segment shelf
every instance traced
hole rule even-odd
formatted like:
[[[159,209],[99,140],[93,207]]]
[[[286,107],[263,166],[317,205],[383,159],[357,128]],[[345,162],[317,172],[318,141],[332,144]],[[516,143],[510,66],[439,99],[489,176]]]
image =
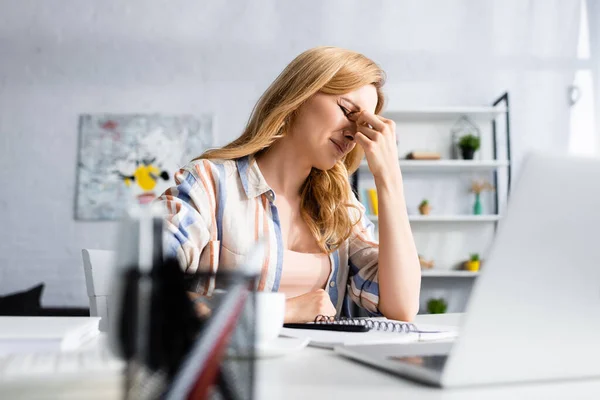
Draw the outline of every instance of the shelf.
[[[422,277],[445,277],[468,278],[474,278],[478,276],[479,272],[474,272],[463,270],[454,270],[432,269],[424,269],[426,270],[421,270],[422,274],[421,273]]]
[[[401,109],[391,110],[383,113],[383,116],[396,122],[419,122],[442,121],[451,121],[456,120],[463,116],[473,119],[482,120],[491,120],[507,112],[506,107],[440,107],[438,108],[425,108]]]
[[[500,168],[508,167],[509,162],[504,160],[426,160],[407,160],[403,159],[399,161],[400,167],[402,172],[462,172],[475,171],[479,172],[488,171],[493,171]],[[361,164],[361,168],[368,168],[368,163],[364,160]]]
[[[412,222],[466,222],[470,223],[489,222],[493,222],[497,221],[501,219],[501,215],[409,215],[409,221]],[[368,215],[366,217],[374,223],[378,223],[378,216]]]

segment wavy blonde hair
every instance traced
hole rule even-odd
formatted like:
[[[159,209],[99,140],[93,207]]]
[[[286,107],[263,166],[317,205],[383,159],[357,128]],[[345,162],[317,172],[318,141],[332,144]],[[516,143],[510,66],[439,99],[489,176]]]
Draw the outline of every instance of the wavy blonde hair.
[[[378,98],[375,113],[379,114],[384,104],[384,96],[381,89],[385,81],[385,73],[376,63],[359,53],[340,48],[323,46],[307,50],[296,57],[281,73],[260,98],[253,110],[243,134],[231,143],[221,148],[209,150],[197,159],[237,159],[248,155],[255,156],[266,150],[277,140],[285,135],[286,127],[291,123],[296,111],[312,96],[319,92],[335,95],[341,95],[371,84],[376,88]],[[349,202],[352,196],[349,175],[356,171],[364,154],[360,146],[356,146],[330,170],[320,170],[313,168],[301,189],[301,214],[321,249],[326,253],[336,250],[350,235],[358,220],[353,220],[350,208],[355,206]]]

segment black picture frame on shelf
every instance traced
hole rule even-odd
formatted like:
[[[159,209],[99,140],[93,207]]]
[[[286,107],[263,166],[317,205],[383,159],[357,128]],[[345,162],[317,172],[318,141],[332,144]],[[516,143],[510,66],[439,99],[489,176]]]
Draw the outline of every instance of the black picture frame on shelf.
[[[508,162],[507,171],[507,191],[506,196],[508,200],[510,195],[511,183],[512,161],[511,156],[510,125],[510,118],[509,95],[507,91],[493,102],[493,106],[495,107],[503,103],[505,108],[505,120],[506,128],[505,126],[506,150],[506,158]],[[493,154],[494,160],[498,160],[497,131],[497,123],[494,118],[492,121],[492,132]],[[499,191],[495,190],[495,213],[499,214]],[[498,188],[498,171],[494,171],[494,187]]]

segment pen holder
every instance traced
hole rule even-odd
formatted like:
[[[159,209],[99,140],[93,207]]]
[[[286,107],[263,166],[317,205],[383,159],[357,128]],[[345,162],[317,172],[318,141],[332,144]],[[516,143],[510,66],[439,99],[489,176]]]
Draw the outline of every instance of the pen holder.
[[[256,278],[233,272],[221,272],[216,274],[198,273],[190,277],[183,274],[176,261],[172,260],[156,265],[149,275],[141,274],[138,269],[132,268],[125,274],[121,316],[117,325],[123,355],[127,361],[124,383],[125,399],[149,399],[168,398],[173,386],[189,375],[190,362],[193,369],[191,377],[200,381],[193,384],[194,392],[193,398],[206,398],[199,393],[219,393],[222,399],[253,399],[255,362],[254,345],[256,313],[255,296]],[[217,287],[210,296],[201,297],[195,301],[189,297],[187,290],[210,281],[216,282]],[[240,313],[227,317],[222,314],[231,310],[231,297],[240,293],[241,286],[244,297],[240,303]],[[195,349],[204,345],[208,349],[205,357]],[[209,370],[216,370],[215,375],[205,380],[206,375]],[[215,324],[224,325],[217,332],[211,331]],[[231,328],[221,322],[226,320],[235,322]]]
[[[127,361],[124,384],[127,399],[148,399],[159,398],[173,379],[205,322],[196,315],[193,304],[186,293],[183,274],[176,260],[166,260],[165,262],[155,263],[152,269],[146,273],[135,267],[130,268],[123,277],[125,287],[122,294],[119,320],[115,327],[123,358]]]
[[[245,288],[248,296],[229,336],[227,347],[219,362],[220,372],[216,382],[213,382],[214,390],[221,393],[222,398],[229,399],[249,400],[254,399],[255,367],[255,358],[256,316],[257,310],[256,289],[259,277],[232,270],[224,270],[216,274],[200,273],[188,278],[188,289],[198,289],[204,287],[212,281],[216,287],[210,297],[200,297],[195,303],[197,310],[206,315],[206,321],[210,322],[213,316],[225,302],[230,294],[229,289],[241,285]]]
[[[124,399],[205,398],[207,393],[221,393],[223,398],[248,399],[253,398],[255,310],[254,292],[260,267],[260,244],[241,268],[220,268],[217,273],[199,272],[192,274],[185,274],[176,258],[165,258],[163,251],[164,219],[159,209],[150,207],[142,209],[132,209],[124,220],[119,237],[119,251],[111,296],[113,300],[112,327],[109,332],[109,343],[114,353],[127,362],[124,374]],[[188,292],[204,293],[208,287],[211,294],[194,303]],[[205,308],[206,313],[197,313],[201,305]]]

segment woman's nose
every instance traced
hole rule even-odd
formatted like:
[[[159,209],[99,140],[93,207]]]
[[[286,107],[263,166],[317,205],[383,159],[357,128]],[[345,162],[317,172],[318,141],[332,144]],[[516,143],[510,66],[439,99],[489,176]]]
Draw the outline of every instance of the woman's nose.
[[[354,139],[355,131],[346,129],[348,130],[344,130],[343,133],[344,138],[345,138],[350,141],[354,141]]]

